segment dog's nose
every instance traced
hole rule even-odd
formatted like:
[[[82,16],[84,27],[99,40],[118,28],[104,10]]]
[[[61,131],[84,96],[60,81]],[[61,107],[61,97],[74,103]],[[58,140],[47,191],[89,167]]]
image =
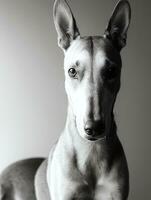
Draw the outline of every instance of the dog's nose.
[[[85,128],[84,128],[87,135],[91,135],[91,137],[94,133],[94,132],[93,128],[94,130],[93,123],[92,121],[87,121],[85,125]]]
[[[99,121],[95,122],[95,121],[90,120],[86,122],[84,129],[87,135],[92,136],[96,136],[94,135],[100,134],[104,132],[105,126],[104,122]]]

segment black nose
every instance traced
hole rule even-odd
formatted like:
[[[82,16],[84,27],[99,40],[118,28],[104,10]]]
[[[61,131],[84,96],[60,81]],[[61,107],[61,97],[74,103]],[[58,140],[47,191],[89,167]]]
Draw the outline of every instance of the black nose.
[[[97,122],[89,120],[89,121],[86,122],[84,129],[87,135],[92,136],[103,133],[104,129],[105,129],[105,125],[104,122],[100,121],[97,121]]]
[[[85,128],[84,128],[87,135],[91,135],[92,136],[94,134],[94,130],[92,129],[94,129],[92,121],[87,121],[85,125]]]

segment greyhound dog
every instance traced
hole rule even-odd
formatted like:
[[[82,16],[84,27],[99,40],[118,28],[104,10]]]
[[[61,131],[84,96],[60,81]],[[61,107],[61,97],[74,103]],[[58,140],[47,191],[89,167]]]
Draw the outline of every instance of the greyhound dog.
[[[69,104],[66,125],[58,141],[52,148],[48,159],[41,159],[38,165],[38,171],[35,167],[35,181],[35,185],[36,199],[41,200],[120,200],[127,200],[129,191],[129,176],[126,158],[121,144],[117,135],[116,126],[113,110],[117,94],[120,88],[120,78],[122,62],[121,61],[120,51],[126,45],[127,33],[129,27],[131,15],[130,3],[126,0],[120,0],[116,6],[113,12],[103,36],[89,36],[83,37],[81,36],[74,17],[70,8],[66,0],[56,0],[54,3],[54,21],[58,37],[58,44],[64,52],[65,87]],[[16,178],[18,181],[18,186],[21,186],[27,182],[25,193],[27,193],[27,187],[31,193],[30,187],[34,187],[29,184],[28,177],[24,178],[26,173],[20,173]],[[14,195],[18,193],[19,187],[16,189],[17,185],[13,184],[13,180],[10,181],[14,192],[13,197],[7,199],[19,199]],[[4,194],[5,194],[5,181],[3,181]],[[12,173],[8,170],[5,177]],[[26,170],[24,165],[20,170]],[[30,198],[19,198],[25,200]]]

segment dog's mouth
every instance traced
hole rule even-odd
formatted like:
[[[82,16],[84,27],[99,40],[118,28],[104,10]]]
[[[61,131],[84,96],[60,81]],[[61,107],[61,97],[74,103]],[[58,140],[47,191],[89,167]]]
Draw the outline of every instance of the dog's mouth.
[[[93,142],[98,140],[98,138],[92,137],[86,137],[86,139]]]
[[[104,136],[98,137],[86,137],[87,140],[93,142],[101,140],[105,140],[106,138],[105,134]]]
[[[98,134],[91,136],[89,135],[85,135],[85,139],[87,139],[89,141],[96,142],[94,141],[105,140],[106,138],[106,136],[105,131],[100,134],[102,135],[96,135]]]

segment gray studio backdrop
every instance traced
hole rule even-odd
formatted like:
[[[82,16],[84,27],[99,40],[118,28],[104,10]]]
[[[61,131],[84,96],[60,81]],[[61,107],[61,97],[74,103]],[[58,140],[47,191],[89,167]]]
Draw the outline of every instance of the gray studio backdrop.
[[[52,7],[53,1],[47,0],[0,0],[0,171],[9,164],[19,159],[35,156],[47,156],[53,142],[54,143],[64,127],[67,103],[66,96],[64,90],[63,57],[61,50],[57,46],[57,39],[52,18]],[[151,110],[151,92],[150,39],[151,31],[150,22],[151,14],[150,10],[151,6],[151,1],[147,0],[131,0],[132,10],[132,22],[129,30],[127,46],[122,52],[123,63],[122,80],[122,84],[116,105],[115,114],[118,126],[118,134],[123,144],[127,157],[129,165],[131,190],[129,200],[140,200],[151,199],[150,187],[151,185],[151,141],[151,134],[150,130],[151,122],[150,118]],[[103,33],[112,10],[117,0],[70,0],[70,4],[74,13],[82,35],[86,35],[103,34]]]

